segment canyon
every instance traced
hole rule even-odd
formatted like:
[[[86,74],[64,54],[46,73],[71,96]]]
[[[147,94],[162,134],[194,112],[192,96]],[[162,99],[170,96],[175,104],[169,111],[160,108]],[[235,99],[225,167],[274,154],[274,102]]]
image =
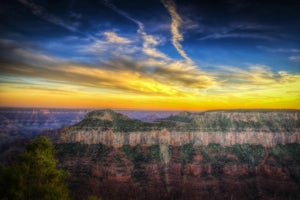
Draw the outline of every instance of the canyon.
[[[299,126],[300,112],[294,110],[264,111],[213,111],[198,113],[184,112],[150,122],[145,122],[125,116],[111,110],[102,110],[89,112],[82,121],[70,126],[65,126],[57,130],[43,132],[54,142],[59,162],[59,167],[68,170],[70,174],[69,182],[72,195],[75,199],[85,199],[91,194],[107,199],[300,199],[300,145]]]
[[[64,125],[69,125],[74,124],[82,120],[87,112],[91,111],[87,109],[76,109],[40,108],[0,108],[0,138],[3,140],[11,140],[14,138],[30,138],[36,136],[40,134],[45,130],[50,130],[57,129]]]

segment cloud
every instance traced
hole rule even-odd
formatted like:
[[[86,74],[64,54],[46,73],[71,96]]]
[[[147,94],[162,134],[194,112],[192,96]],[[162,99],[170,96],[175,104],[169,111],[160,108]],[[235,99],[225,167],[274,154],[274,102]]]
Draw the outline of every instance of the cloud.
[[[291,56],[290,55],[289,60],[296,62],[300,62],[300,55],[295,55],[297,56]]]
[[[133,41],[132,41],[127,38],[121,37],[114,32],[104,32],[103,34],[107,40],[105,41],[100,40],[93,36],[88,36],[93,42],[93,43],[84,47],[79,51],[83,52],[88,52],[96,54],[107,53],[105,54],[110,55],[119,56],[123,54],[130,54],[135,53],[140,50],[144,55],[151,57],[170,61],[170,58],[165,54],[157,49],[156,46],[160,45],[160,40],[153,36],[146,33],[143,23],[133,18],[127,13],[119,9],[113,4],[110,1],[106,0],[104,4],[120,15],[135,23],[138,27],[137,31],[142,38],[143,42],[141,48],[136,45],[133,45]],[[77,25],[76,23],[69,23],[55,16],[50,14],[42,7],[29,0],[19,0],[20,3],[29,8],[30,8],[33,14],[43,19],[52,23],[63,27],[71,31],[78,32]],[[76,16],[76,18],[80,19],[81,15]],[[122,44],[122,46],[117,46],[118,44]],[[74,14],[72,12],[72,17]]]
[[[121,57],[92,64],[88,64],[80,62],[67,62],[31,49],[6,40],[6,45],[13,47],[2,48],[1,52],[10,51],[12,56],[4,58],[0,56],[0,89],[4,97],[9,96],[12,90],[19,94],[26,93],[49,96],[56,94],[65,98],[68,106],[71,98],[89,98],[96,98],[98,103],[104,97],[110,97],[108,101],[114,101],[123,106],[121,99],[128,98],[137,100],[130,106],[142,101],[141,108],[148,102],[163,101],[163,107],[181,108],[180,106],[186,106],[190,108],[199,108],[203,105],[212,109],[218,106],[224,108],[229,102],[237,107],[241,105],[258,106],[257,102],[261,105],[272,107],[278,99],[279,106],[287,102],[299,102],[298,94],[300,81],[300,74],[294,74],[284,71],[271,71],[272,67],[261,65],[252,65],[245,69],[231,66],[220,66],[215,70],[207,73],[192,65],[188,65],[185,60],[173,61],[168,61],[161,59],[151,58],[139,60]],[[90,100],[84,106],[90,106]],[[18,57],[23,59],[14,59]]]
[[[273,41],[277,39],[275,34],[278,32],[278,27],[271,26],[267,25],[248,22],[234,22],[230,23],[225,26],[210,26],[210,25],[204,28],[201,32],[205,32],[206,35],[198,39],[201,40],[213,40],[217,39],[234,38],[240,39],[241,38],[256,39],[262,40]]]
[[[277,29],[277,27],[268,25],[261,24],[248,22],[234,22],[229,24],[228,31],[239,31],[237,30],[246,31],[244,30],[251,31],[259,31],[257,32],[264,31],[272,31]]]
[[[102,34],[106,37],[106,41],[111,43],[122,44],[128,44],[132,42],[128,39],[123,37],[118,36],[116,33],[112,32],[105,32]]]
[[[144,26],[141,24],[140,23],[138,32],[142,35],[144,41],[143,43],[143,47],[142,51],[147,55],[151,57],[164,59],[165,60],[169,60],[169,58],[163,53],[159,51],[155,48],[159,43],[153,36],[146,34],[144,30]]]
[[[30,91],[36,91],[40,94],[44,92],[45,93],[57,94],[64,95],[74,95],[75,91],[70,90],[70,88],[64,89],[58,89],[63,87],[61,86],[63,85],[52,84],[48,82],[47,85],[42,85],[35,84],[28,82],[24,81],[20,82],[2,81],[0,75],[0,82],[3,88],[4,85],[11,89],[19,89],[23,91],[29,90]]]
[[[133,55],[137,55],[137,53],[141,51],[141,48],[135,45],[133,42],[129,43],[118,43],[105,40],[93,39],[90,43],[82,45],[81,46],[78,51],[80,52],[78,53],[88,53],[89,58],[90,62],[95,62],[102,61],[108,59],[132,56]],[[94,56],[94,58],[93,59],[89,56]]]
[[[10,57],[0,57],[0,61],[1,67],[0,71],[2,76],[12,79],[17,78],[29,82],[26,80],[35,80],[44,84],[49,82],[88,88],[94,88],[98,90],[110,90],[113,92],[121,91],[125,93],[129,93],[165,96],[176,95],[183,96],[189,94],[185,91],[196,89],[196,90],[210,87],[213,83],[213,79],[206,74],[199,71],[193,66],[189,67],[185,62],[181,61],[173,62],[164,60],[156,59],[133,60],[129,58],[119,56],[110,60],[100,61],[94,64],[88,64],[77,62],[69,62],[65,60],[50,56],[33,50],[28,47],[23,47],[19,46],[15,43],[6,41],[9,45],[1,50],[5,52],[10,50]],[[101,43],[107,43],[105,40]],[[8,46],[14,46],[14,48]],[[15,59],[17,56],[19,59]]]
[[[34,15],[39,17],[53,24],[60,26],[69,30],[73,32],[78,32],[78,23],[76,22],[68,22],[49,13],[41,6],[36,4],[30,0],[18,0],[19,2],[31,10]]]
[[[71,11],[70,10],[69,15],[70,18],[78,20],[82,18],[82,14]]]
[[[300,77],[299,75],[291,74],[285,71],[279,71],[275,72],[271,71],[271,67],[263,65],[250,65],[247,69],[243,69],[235,67],[227,66],[222,66],[218,67],[220,71],[214,74],[218,81],[219,85],[226,86],[233,86],[237,88],[252,88],[250,89],[268,88],[272,87],[275,85],[279,85],[293,82]]]
[[[277,53],[299,53],[300,51],[300,49],[292,48],[271,48],[263,46],[257,46],[257,48],[270,52]]]
[[[18,60],[18,62],[24,63],[37,66],[51,65],[63,62],[63,58],[54,57],[44,54],[43,54],[36,50],[34,50],[28,47],[23,43],[19,43],[9,39],[0,39],[0,58],[8,60]]]
[[[266,35],[261,34],[247,33],[215,33],[213,34],[212,34],[205,36],[201,38],[198,39],[201,40],[216,39],[233,38],[242,38],[257,39],[273,41],[275,39],[271,37]]]
[[[183,42],[183,37],[179,30],[180,27],[183,21],[182,20],[180,16],[177,12],[175,3],[171,0],[162,0],[163,5],[165,6],[171,16],[171,28],[172,38],[172,42],[174,46],[178,52],[187,62],[192,63],[192,61],[187,55],[183,49],[180,43],[182,40]]]
[[[106,6],[110,8],[117,13],[122,16],[126,18],[134,23],[138,26],[138,30],[137,32],[142,36],[143,40],[143,46],[142,51],[148,56],[157,58],[164,59],[168,60],[169,59],[166,55],[155,48],[159,43],[158,42],[152,35],[149,35],[145,32],[143,23],[133,18],[127,13],[123,11],[118,8],[108,0],[105,0],[104,3]]]
[[[214,78],[209,75],[206,73],[202,72],[198,69],[193,67],[189,67],[185,62],[177,61],[169,64],[165,66],[161,65],[155,68],[153,72],[153,76],[154,76],[159,80],[163,81],[164,82],[168,82],[169,84],[188,89],[206,89],[213,86],[215,84],[214,82]]]
[[[39,67],[17,63],[1,62],[1,74],[7,78],[10,77],[18,77],[25,81],[35,79],[44,84],[53,83],[76,86],[80,88],[85,88],[87,91],[91,89],[98,90],[99,93],[104,90],[108,90],[113,93],[118,93],[122,92],[127,94],[163,96],[172,96],[177,95],[181,96],[185,94],[177,88],[160,82],[151,77],[144,76],[138,71],[133,71],[133,68],[125,65],[120,65],[112,69],[104,66],[100,67],[96,66],[88,66],[81,64],[69,64],[47,67]]]

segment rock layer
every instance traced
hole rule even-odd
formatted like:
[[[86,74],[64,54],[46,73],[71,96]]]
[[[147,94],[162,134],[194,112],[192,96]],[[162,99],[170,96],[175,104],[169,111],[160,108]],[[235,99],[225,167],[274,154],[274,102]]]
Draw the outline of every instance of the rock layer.
[[[64,132],[59,135],[57,142],[63,143],[74,142],[79,142],[87,144],[97,144],[99,143],[110,146],[119,147],[126,145],[135,146],[139,144],[148,146],[160,144],[168,144],[174,146],[179,146],[190,143],[197,145],[207,145],[211,143],[216,143],[225,146],[229,146],[235,144],[260,144],[266,147],[270,147],[279,144],[300,143],[300,132],[296,131],[293,133],[281,133],[259,132],[170,132],[166,130],[146,132],[136,132],[124,133],[109,131],[99,131],[76,131]]]
[[[84,199],[90,194],[100,196],[104,199],[196,199],[296,199],[300,197],[300,163],[287,153],[278,158],[275,150],[278,146],[267,148],[261,146],[243,145],[235,147],[224,147],[216,145],[202,146],[185,145],[176,147],[168,146],[167,157],[166,161],[163,152],[165,147],[155,146],[137,146],[133,147],[127,146],[117,148],[102,146],[74,143],[73,147],[77,145],[78,151],[74,150],[72,155],[60,155],[60,167],[69,170],[71,174],[70,183],[73,194],[77,199]],[[65,144],[57,144],[58,152],[66,152],[66,147],[62,148]],[[262,150],[257,153],[249,154],[256,149]],[[287,146],[279,146],[286,152]]]

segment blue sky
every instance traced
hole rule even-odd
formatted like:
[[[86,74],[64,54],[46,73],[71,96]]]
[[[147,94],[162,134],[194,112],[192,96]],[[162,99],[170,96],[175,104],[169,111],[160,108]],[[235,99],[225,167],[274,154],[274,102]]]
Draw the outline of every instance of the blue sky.
[[[270,96],[262,96],[260,107],[264,107],[269,97],[279,98],[275,107],[298,108],[299,92],[300,56],[300,2],[291,0],[271,2],[267,1],[226,0],[210,1],[175,1],[171,0],[151,1],[100,0],[96,1],[52,1],[16,0],[3,2],[0,11],[0,65],[0,79],[2,96],[16,94],[25,84],[28,90],[37,88],[41,91],[65,91],[69,97],[80,91],[93,92],[98,95],[118,94],[140,98],[158,98],[158,107],[163,108],[163,102],[168,102],[169,96],[182,96],[193,100],[188,108],[202,109],[194,103],[199,99],[210,98],[217,93],[226,102],[234,96],[238,98],[237,103],[259,93],[270,93]],[[114,73],[124,74],[128,81],[118,79],[110,80],[110,75]],[[292,89],[283,91],[289,98],[280,100],[280,89],[290,87]],[[14,104],[9,104],[7,98],[2,105],[17,105],[17,98]],[[93,76],[92,71],[98,71],[102,76]],[[254,103],[250,105],[242,105],[239,107],[254,107]],[[220,108],[231,105],[223,102]],[[209,105],[214,104],[210,101],[202,103]],[[36,105],[48,105],[40,102]],[[157,85],[157,90],[150,86]],[[87,106],[88,102],[81,105]],[[116,97],[110,96],[117,101]]]

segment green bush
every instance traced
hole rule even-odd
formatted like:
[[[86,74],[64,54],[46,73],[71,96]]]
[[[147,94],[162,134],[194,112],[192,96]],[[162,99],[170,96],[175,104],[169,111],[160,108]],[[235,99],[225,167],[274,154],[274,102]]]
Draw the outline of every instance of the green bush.
[[[220,144],[212,143],[211,142],[208,146],[208,147],[212,153],[216,154],[220,154],[223,148],[222,147]]]
[[[80,156],[80,157],[84,155],[88,146],[87,144],[84,144],[77,142],[73,143],[60,143],[55,145],[55,148],[59,157],[65,157]]]
[[[209,154],[205,146],[200,146],[198,147],[200,151],[203,158],[202,159],[203,164],[204,163],[208,163],[212,161],[212,159]]]
[[[194,157],[193,150],[193,144],[191,143],[187,144],[186,144],[179,147],[180,155],[181,159],[185,162],[189,163],[193,161],[193,155]]]
[[[153,145],[149,147],[149,152],[148,157],[150,161],[160,161],[161,159],[160,149],[159,145]]]
[[[257,165],[264,156],[265,154],[265,150],[263,146],[262,145],[246,144],[235,144],[229,147],[226,147],[226,152],[229,153],[236,155],[240,162],[245,163],[247,163],[251,165]]]
[[[134,147],[128,146],[130,145],[124,145],[118,149],[120,149],[122,151],[126,154],[127,158],[131,160],[134,164],[140,164],[144,162],[145,163],[149,162],[149,159],[147,155],[144,155],[144,154],[141,149],[140,145],[138,145]]]
[[[274,146],[276,147],[271,148],[271,152],[270,150],[271,155],[275,158],[277,162],[283,165],[293,164],[294,163],[299,165],[300,163],[300,144],[296,143],[292,143],[294,144],[290,144],[282,145],[281,144]]]

